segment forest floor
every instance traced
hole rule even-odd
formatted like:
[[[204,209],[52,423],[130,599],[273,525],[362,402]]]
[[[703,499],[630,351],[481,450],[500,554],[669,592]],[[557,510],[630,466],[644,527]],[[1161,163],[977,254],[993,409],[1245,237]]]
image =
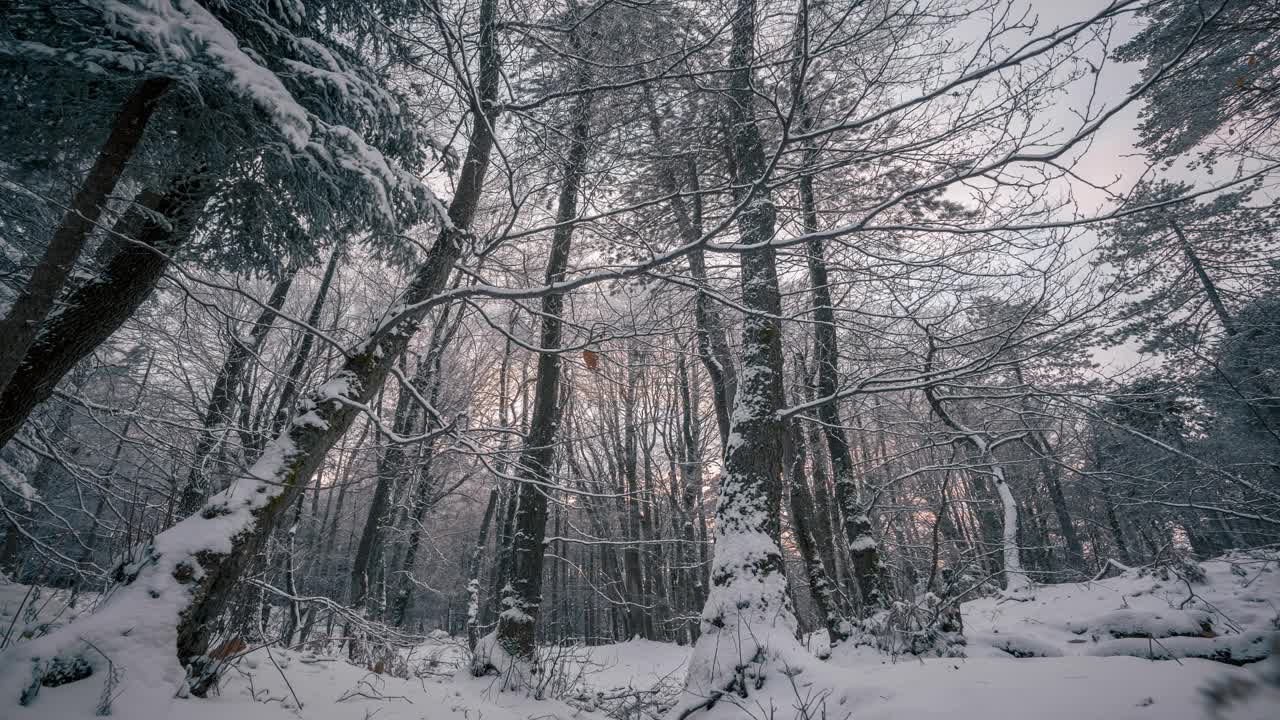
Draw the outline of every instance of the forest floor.
[[[825,662],[816,661],[794,676],[779,674],[741,705],[722,700],[709,714],[714,718],[869,720],[911,719],[992,720],[1014,716],[1052,720],[1189,720],[1210,717],[1204,690],[1234,679],[1241,688],[1279,659],[1254,664],[1266,656],[1271,636],[1280,630],[1280,554],[1252,554],[1200,563],[1204,578],[1193,578],[1194,566],[1128,571],[1103,580],[1036,586],[1032,599],[981,598],[962,605],[967,642],[964,658],[890,658],[869,648],[842,646]],[[499,677],[473,678],[465,670],[465,651],[457,640],[438,636],[405,657],[417,677],[407,680],[373,673],[337,658],[307,653],[257,650],[240,659],[211,700],[178,700],[142,720],[163,718],[273,720],[302,717],[320,720],[554,720],[653,717],[679,691],[689,650],[678,645],[640,640],[596,647],[547,649],[555,671],[546,674],[544,688],[504,691]],[[4,703],[0,718],[91,718],[104,688],[92,679],[43,690],[29,709]],[[1234,720],[1280,719],[1280,691],[1264,688],[1216,717]],[[0,584],[0,634],[8,627],[26,587]],[[127,668],[117,691],[128,691]]]

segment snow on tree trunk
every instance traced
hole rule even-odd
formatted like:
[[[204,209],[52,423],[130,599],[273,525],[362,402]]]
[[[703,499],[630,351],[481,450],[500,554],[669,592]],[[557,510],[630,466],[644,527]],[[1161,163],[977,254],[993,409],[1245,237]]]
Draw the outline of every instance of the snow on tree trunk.
[[[340,372],[312,392],[282,434],[266,446],[261,456],[198,513],[156,535],[115,570],[116,587],[97,612],[82,617],[41,638],[19,645],[0,656],[0,699],[32,698],[46,672],[77,660],[104,672],[110,663],[127,674],[113,707],[120,717],[166,717],[174,693],[203,695],[210,689],[220,662],[208,656],[211,634],[243,572],[329,450],[338,441],[377,392],[431,306],[427,302],[444,288],[476,209],[494,142],[499,72],[495,38],[495,0],[482,4],[478,93],[472,103],[473,130],[448,215],[449,222],[395,306],[362,343],[350,350]],[[176,657],[161,650],[176,649]]]
[[[284,387],[280,394],[270,428],[270,436],[274,437],[282,430],[288,420],[298,393],[299,381],[309,361],[316,334],[308,330],[304,334],[298,348],[293,354],[291,364],[286,374]],[[314,298],[306,321],[309,328],[318,328],[323,313],[325,302],[343,252],[343,244],[339,243],[331,252],[329,260]],[[255,460],[264,440],[264,436],[258,436],[251,447],[246,448],[247,456]]]
[[[295,275],[294,271],[290,271],[276,283],[264,307],[249,329],[246,337],[231,337],[232,345],[216,378],[203,419],[188,477],[179,500],[178,514],[185,517],[197,511],[208,497],[210,474],[206,462],[218,443],[219,429],[229,421],[241,379],[249,360],[257,355],[276,316],[286,299]]]
[[[1007,594],[1023,593],[1032,585],[1022,566],[1020,559],[1020,550],[1017,539],[1019,522],[1017,504],[1005,478],[1004,468],[997,462],[988,449],[983,455],[992,475],[1001,501],[1003,512],[1002,552]]]
[[[762,142],[752,108],[755,97],[751,87],[756,22],[754,0],[739,0],[732,26],[733,41],[728,64],[731,69],[728,111],[739,201],[747,203],[737,219],[741,243],[755,248],[740,255],[744,315],[741,365],[715,515],[715,541],[710,591],[701,618],[701,634],[694,646],[683,694],[672,715],[680,719],[715,703],[729,693],[744,698],[763,686],[769,675],[799,668],[808,656],[797,640],[797,622],[792,606],[779,543],[780,489],[783,429],[777,413],[783,402],[780,303],[774,250],[766,244],[774,235],[775,209],[764,186],[767,171]]]
[[[1003,467],[995,455],[996,443],[985,433],[966,425],[948,410],[946,404],[947,398],[939,393],[937,386],[929,385],[924,388],[924,394],[935,415],[956,434],[958,441],[965,445],[976,465],[974,472],[989,475],[995,483],[1003,511],[1003,523],[1001,543],[1003,561],[1002,566],[1006,584],[1005,591],[1008,595],[1025,595],[1033,585],[1022,567],[1018,539],[1018,512],[1017,503],[1008,485]],[[925,371],[931,373],[936,352],[934,338],[929,337],[929,349],[926,358]]]
[[[691,657],[680,713],[714,703],[727,692],[745,697],[764,683],[766,675],[797,664],[806,655],[796,640],[797,624],[791,604],[781,551],[777,542],[779,511],[778,496],[782,427],[776,416],[778,372],[771,364],[771,347],[778,331],[776,318],[753,313],[745,320],[742,367],[716,509],[710,591],[701,617],[700,634]],[[744,306],[754,310],[767,295],[777,298],[771,259],[762,259],[770,250],[761,250],[743,255]],[[770,206],[758,206],[747,212],[755,216],[773,212]]]
[[[536,632],[542,600],[542,574],[549,485],[562,409],[560,396],[561,362],[563,292],[549,292],[541,298],[542,324],[532,416],[518,470],[521,482],[517,491],[514,535],[512,540],[508,578],[502,589],[502,609],[495,630],[478,642],[473,653],[472,672],[480,675],[495,669],[503,674],[508,687],[520,687],[534,668]],[[545,277],[548,285],[563,281],[567,270],[580,189],[588,158],[592,95],[586,92],[578,98],[557,208],[557,226],[552,239]]]

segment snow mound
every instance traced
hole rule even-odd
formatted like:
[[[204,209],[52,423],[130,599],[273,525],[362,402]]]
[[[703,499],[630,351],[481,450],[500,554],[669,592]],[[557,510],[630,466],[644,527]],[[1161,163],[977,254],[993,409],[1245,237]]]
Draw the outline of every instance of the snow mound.
[[[1213,637],[1212,613],[1204,611],[1185,611],[1179,610],[1157,611],[1143,611],[1123,608],[1084,622],[1068,621],[1067,629],[1074,634],[1109,635],[1114,638],[1168,638],[1177,636],[1190,637],[1200,636]]]
[[[1037,586],[1034,600],[1014,603],[1000,597],[980,598],[961,605],[969,657],[1131,656],[1148,659],[1200,658],[1235,664],[1253,663],[1267,657],[1269,638],[1280,631],[1280,553],[1273,551],[1236,552],[1197,565],[1130,569],[1110,578],[1083,582]]]
[[[1275,633],[1264,631],[1250,631],[1240,634],[1209,638],[1173,637],[1158,640],[1135,638],[1126,638],[1102,642],[1089,646],[1086,654],[1099,657],[1120,656],[1129,656],[1160,660],[1187,658],[1199,658],[1237,665],[1241,665],[1261,661],[1269,656],[1271,639]]]

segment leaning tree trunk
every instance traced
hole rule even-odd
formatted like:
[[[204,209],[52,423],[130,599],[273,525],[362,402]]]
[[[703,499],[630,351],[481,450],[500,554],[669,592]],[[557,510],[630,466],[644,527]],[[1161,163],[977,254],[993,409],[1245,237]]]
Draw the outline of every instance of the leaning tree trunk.
[[[188,477],[178,503],[178,514],[184,518],[198,510],[210,493],[209,474],[206,461],[218,442],[218,428],[229,421],[239,385],[249,360],[257,355],[275,318],[286,299],[294,278],[294,274],[291,270],[274,286],[268,299],[252,326],[246,339],[242,339],[236,330],[232,330],[231,347],[217,376],[203,418]]]
[[[65,374],[115,332],[152,293],[169,262],[168,254],[191,238],[198,216],[209,198],[211,183],[200,176],[177,180],[164,194],[149,189],[139,193],[134,206],[117,222],[108,241],[120,244],[105,268],[92,279],[74,291],[63,303],[65,309],[46,321],[5,391],[0,396],[0,448],[10,441],[37,405],[50,397]]]
[[[848,638],[849,632],[843,615],[839,590],[828,574],[818,548],[816,537],[813,531],[815,511],[813,498],[808,485],[804,436],[797,419],[788,419],[784,441],[784,458],[786,462],[793,536],[805,568],[812,598],[817,608],[819,617],[833,646]]]
[[[503,610],[489,642],[478,652],[473,671],[482,673],[494,668],[506,670],[510,661],[523,665],[534,661],[537,626],[542,597],[542,573],[547,512],[547,487],[555,451],[554,444],[561,418],[560,396],[563,292],[549,292],[542,297],[540,345],[530,426],[517,470],[521,481],[517,492],[514,535],[512,539],[508,581],[504,586]],[[592,95],[586,92],[578,98],[556,215],[556,228],[553,233],[545,277],[547,286],[561,282],[566,275],[581,182],[587,162]]]
[[[1181,226],[1176,220],[1170,219],[1169,224],[1178,241],[1180,249],[1185,258],[1191,266],[1202,289],[1224,330],[1229,335],[1237,335],[1238,329],[1223,300],[1216,284],[1206,271],[1201,260],[1188,240]]]
[[[375,395],[430,308],[432,300],[444,287],[475,213],[494,142],[493,128],[498,112],[499,62],[496,44],[496,0],[486,0],[481,4],[479,80],[471,111],[473,121],[470,142],[448,213],[449,222],[399,299],[400,314],[378,326],[351,351],[338,374],[313,392],[304,409],[227,491],[212,499],[201,512],[156,535],[136,562],[121,566],[114,575],[122,584],[88,624],[74,621],[44,638],[22,645],[21,657],[13,657],[13,666],[23,666],[23,673],[0,672],[0,697],[15,697],[31,683],[31,662],[65,653],[85,654],[85,641],[104,640],[99,633],[113,632],[111,643],[164,641],[166,636],[174,643],[180,664],[188,669],[184,689],[201,697],[213,686],[219,661],[208,655],[211,631],[246,568],[285,511],[322,462],[325,454],[343,435]],[[183,679],[169,674],[170,662],[131,666],[132,688],[172,688]],[[133,640],[121,640],[118,633],[121,627],[134,627]]]
[[[739,0],[733,17],[727,112],[737,192],[739,241],[745,248],[740,257],[743,308],[742,361],[715,515],[715,544],[710,593],[702,614],[701,635],[694,647],[683,695],[672,716],[682,717],[716,702],[727,693],[735,693],[744,698],[804,652],[797,640],[797,622],[792,606],[779,542],[782,442],[783,430],[777,414],[783,403],[780,300],[774,250],[768,243],[774,236],[776,211],[767,189],[768,169],[762,140],[752,107],[757,98],[751,84],[757,21],[755,0]]]
[[[161,99],[173,83],[169,78],[151,78],[141,82],[129,95],[115,118],[112,128],[91,169],[73,198],[42,257],[12,304],[7,315],[0,322],[0,337],[5,339],[0,349],[0,394],[4,393],[17,374],[73,270],[87,239],[98,222],[129,161],[140,144],[146,127]]]
[[[389,324],[380,325],[351,353],[336,376],[315,391],[280,437],[266,447],[261,457],[246,474],[260,482],[247,482],[211,502],[202,513],[186,522],[218,516],[234,496],[244,495],[244,487],[256,485],[257,502],[248,503],[250,510],[232,537],[230,552],[207,550],[193,557],[205,571],[200,578],[188,578],[190,597],[178,626],[178,659],[191,668],[191,692],[202,696],[212,686],[217,663],[206,656],[209,640],[207,625],[224,610],[228,596],[248,561],[255,554],[281,514],[322,462],[325,453],[346,431],[383,384],[393,364],[398,361],[431,306],[429,301],[444,288],[475,214],[494,141],[493,129],[499,110],[496,104],[499,71],[495,35],[495,0],[486,0],[481,6],[480,75],[478,95],[473,102],[471,138],[448,215],[451,226],[442,230],[428,255],[401,296],[398,306],[405,309]],[[185,522],[172,530],[178,532]]]

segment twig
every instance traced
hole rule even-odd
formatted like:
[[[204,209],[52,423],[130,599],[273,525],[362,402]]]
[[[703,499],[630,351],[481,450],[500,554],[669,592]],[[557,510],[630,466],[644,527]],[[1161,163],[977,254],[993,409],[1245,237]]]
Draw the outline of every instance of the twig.
[[[264,646],[268,657],[279,673],[292,694],[298,709],[303,709],[303,704],[298,697],[287,676],[279,665],[274,659],[269,646]]]
[[[17,619],[20,615],[22,609],[26,604],[32,592],[34,591],[35,585],[29,585],[26,593],[16,609],[5,635],[3,642],[0,642],[0,648],[7,647],[12,631]]]

